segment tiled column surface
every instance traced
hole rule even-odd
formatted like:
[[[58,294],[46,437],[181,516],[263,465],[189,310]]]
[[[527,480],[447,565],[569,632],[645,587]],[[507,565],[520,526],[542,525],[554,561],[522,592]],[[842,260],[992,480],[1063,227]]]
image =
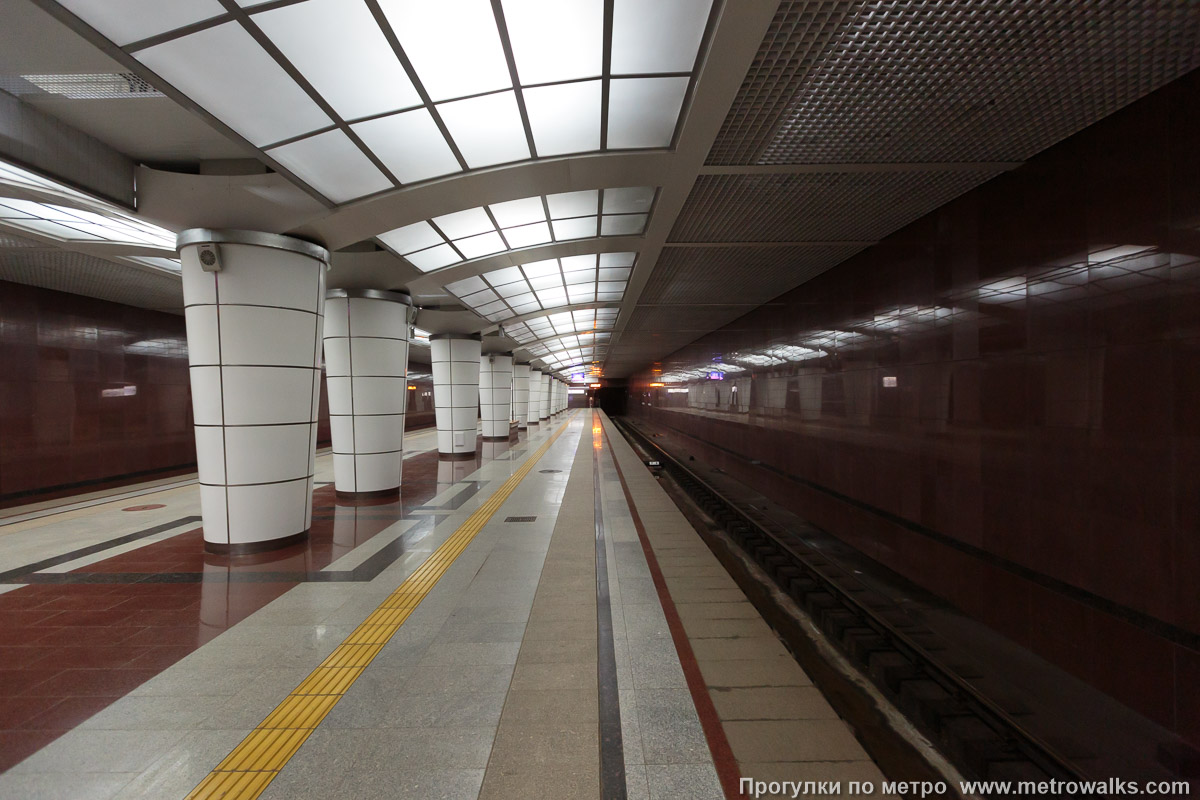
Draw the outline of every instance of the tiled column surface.
[[[481,341],[477,334],[443,334],[431,335],[431,355],[434,384],[434,401],[439,453],[447,455],[474,454],[478,414]]]
[[[541,397],[544,385],[543,373],[538,369],[530,367],[528,384],[529,390],[527,419],[529,424],[539,424]]]
[[[179,235],[205,548],[219,552],[247,552],[281,545],[306,535],[311,522],[313,465],[320,379],[319,359],[328,254],[323,248],[288,237],[241,231],[227,232],[193,229]]]
[[[512,397],[513,415],[517,422],[519,429],[526,429],[528,424],[528,411],[530,392],[530,367],[526,364],[516,364],[514,368]]]
[[[411,300],[406,294],[382,291],[334,289],[327,294],[324,330],[324,346],[336,491],[340,493],[374,493],[398,490],[401,482],[405,415]]]
[[[539,385],[539,420],[548,420],[550,413],[550,392],[553,379],[549,374],[544,374],[540,376]]]
[[[482,434],[485,439],[508,439],[512,412],[512,392],[513,358],[511,354],[487,354],[480,357],[480,374],[479,378],[480,396],[480,415],[482,422]]]

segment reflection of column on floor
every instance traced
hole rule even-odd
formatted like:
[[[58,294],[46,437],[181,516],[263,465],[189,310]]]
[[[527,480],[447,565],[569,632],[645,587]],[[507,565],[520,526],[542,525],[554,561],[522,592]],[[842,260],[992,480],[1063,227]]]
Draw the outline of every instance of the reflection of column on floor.
[[[437,477],[437,496],[449,489],[455,484],[463,480],[477,469],[478,465],[474,459],[467,460],[457,459],[439,459]]]
[[[479,379],[481,348],[481,337],[477,334],[438,333],[431,336],[431,358],[433,375],[435,416],[438,433],[438,450],[441,455],[464,456],[475,453],[479,398]]]
[[[479,400],[480,416],[482,423],[482,434],[484,441],[501,439],[508,440],[510,433],[513,358],[511,353],[494,353],[480,355]]]
[[[528,410],[527,419],[529,425],[535,425],[539,424],[539,411],[540,407],[542,390],[544,385],[544,376],[540,369],[530,367],[528,386],[529,391],[528,400]]]
[[[328,254],[323,248],[289,237],[253,232],[192,229],[179,236],[205,549],[216,552],[252,552],[284,545],[306,537],[311,521],[314,454],[320,380],[319,359]]]
[[[381,513],[389,512],[399,514],[397,500],[393,497],[376,501],[358,502],[338,499],[333,509],[332,540],[330,564],[365,542],[379,531],[380,527],[377,521]]]
[[[259,553],[250,558],[242,557],[232,564],[228,555],[205,555],[201,588],[199,617],[202,643],[241,621],[290,588],[292,584],[280,582],[240,581],[232,577],[235,573],[270,572],[306,572],[312,570],[311,548],[301,545],[269,553]]]
[[[481,443],[483,460],[495,460],[506,452],[511,448],[512,442],[506,438],[501,440],[490,441],[486,439]]]
[[[335,482],[338,495],[360,495],[397,492],[402,483],[403,441],[407,392],[408,337],[412,303],[407,294],[386,291],[334,289],[326,297],[324,343]]]
[[[528,410],[530,390],[530,368],[528,364],[515,364],[514,368],[513,383],[513,417],[517,421],[519,430],[526,430],[528,423]]]

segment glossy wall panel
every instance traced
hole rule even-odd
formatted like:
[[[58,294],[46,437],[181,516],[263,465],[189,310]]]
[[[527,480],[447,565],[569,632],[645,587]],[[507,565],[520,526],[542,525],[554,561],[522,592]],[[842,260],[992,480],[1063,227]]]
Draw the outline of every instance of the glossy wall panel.
[[[0,282],[0,506],[30,502],[61,492],[150,479],[161,474],[196,469],[184,315],[157,312],[9,282]],[[410,375],[405,429],[410,430],[434,425],[432,386],[428,365],[416,365]],[[327,393],[322,380],[316,444],[321,448],[330,445]]]
[[[641,375],[632,384],[629,411],[691,436],[716,461],[838,536],[1155,720],[1200,744],[1200,696],[1193,684],[1200,656],[1200,413],[1200,76],[1193,73],[954,201],[806,284],[663,360],[660,373]]]
[[[122,476],[149,475],[155,471],[190,468],[195,463],[184,317],[0,281],[0,502],[18,502],[39,492],[77,485],[84,487]]]

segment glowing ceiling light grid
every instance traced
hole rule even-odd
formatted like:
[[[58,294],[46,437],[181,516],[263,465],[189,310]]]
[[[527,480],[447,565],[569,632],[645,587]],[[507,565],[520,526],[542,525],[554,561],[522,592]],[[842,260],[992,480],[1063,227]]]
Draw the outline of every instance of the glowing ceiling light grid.
[[[506,329],[506,334],[523,345],[532,345],[546,339],[584,332],[591,332],[599,343],[609,340],[619,309],[582,309],[534,318]]]
[[[601,236],[640,235],[644,232],[656,195],[655,187],[621,187],[599,190],[587,190],[524,198],[464,210],[436,217],[379,234],[377,239],[422,271],[428,272],[468,260],[538,245]]]
[[[482,316],[493,322],[552,308],[600,302],[616,302],[622,299],[637,253],[622,253],[590,254],[552,259],[496,270],[449,284],[445,288]]]
[[[311,0],[282,4],[244,2],[233,12],[216,0],[180,4],[140,0],[57,0],[62,5],[281,165],[296,162],[290,147],[305,139],[337,131],[307,149],[339,148],[348,168],[332,172],[310,170],[296,176],[336,203],[374,193],[382,180],[389,188],[468,170],[542,157],[625,149],[671,147],[711,11],[712,0],[572,0],[458,0],[452,4],[419,0]],[[348,159],[345,147],[360,148],[362,159]]]
[[[74,242],[111,242],[152,248],[175,252],[175,233],[128,215],[111,205],[61,184],[10,164],[0,162],[0,224],[13,228],[63,241]],[[59,197],[89,207],[82,208],[7,196],[29,191]],[[144,263],[163,268],[169,268],[155,262],[163,259],[152,259]]]

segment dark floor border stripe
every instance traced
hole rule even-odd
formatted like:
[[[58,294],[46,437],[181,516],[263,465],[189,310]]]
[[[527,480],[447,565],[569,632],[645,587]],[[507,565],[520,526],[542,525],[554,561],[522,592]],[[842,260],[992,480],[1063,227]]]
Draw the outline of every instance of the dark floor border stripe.
[[[81,558],[167,531],[180,526],[197,522],[202,518],[198,516],[186,516],[175,520],[72,551],[37,562],[0,573],[0,582],[7,582]],[[66,575],[70,573],[60,573]]]
[[[105,488],[120,489],[136,483],[143,478],[167,478],[194,474],[196,470],[195,461],[181,464],[119,474],[111,476],[5,493],[0,493],[0,507],[7,509],[33,502],[41,502],[37,498],[47,495],[56,495],[96,486],[98,491]],[[62,498],[60,497],[44,497],[45,501]]]
[[[605,431],[614,466],[661,605],[700,721],[726,798],[732,800],[744,797],[740,789],[741,772],[735,758],[678,612],[673,600],[620,466],[607,431]]]
[[[765,470],[805,487],[824,494],[845,504],[942,545],[958,551],[1083,604],[1125,621],[1159,637],[1191,649],[1200,651],[1200,635],[1143,612],[1012,561],[893,513],[856,499],[823,485],[798,476],[763,462],[755,464],[750,462],[745,455],[687,432],[678,427],[661,422],[650,422],[739,460],[753,468]],[[831,530],[821,528],[841,541],[847,542]]]
[[[616,664],[610,590],[608,576],[601,482],[601,460],[600,456],[601,422],[597,412],[592,412],[593,453],[594,514],[596,561],[597,633],[598,655],[597,662],[600,756],[600,800],[627,800],[626,776]]]
[[[179,524],[199,522],[201,517],[192,516],[92,547],[0,574],[0,583],[47,584],[215,583],[332,582],[369,582],[406,553],[413,540],[419,540],[432,531],[434,524],[431,517],[416,518],[417,523],[385,545],[354,568],[347,570],[214,572],[119,573],[100,572],[40,573],[43,569],[121,544],[151,535]],[[478,493],[485,483],[478,481],[465,481],[466,487],[450,501],[456,509]],[[400,522],[414,518],[408,516],[395,522]]]

